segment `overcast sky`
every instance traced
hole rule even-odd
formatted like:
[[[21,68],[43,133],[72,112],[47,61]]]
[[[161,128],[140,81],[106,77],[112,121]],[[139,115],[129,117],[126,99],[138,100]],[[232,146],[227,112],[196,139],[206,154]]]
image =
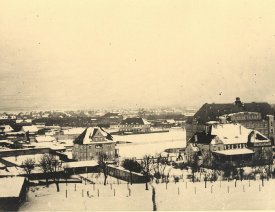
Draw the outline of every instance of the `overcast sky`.
[[[225,1],[189,0],[157,0],[153,1],[143,0],[91,0],[83,1],[55,0],[51,1],[25,0],[12,1],[0,0],[0,92],[1,96],[0,107],[67,108],[122,107],[136,106],[140,107],[169,105],[198,106],[206,102],[233,102],[236,96],[240,96],[244,102],[261,101],[275,102],[274,92],[275,56],[275,1],[231,0]]]

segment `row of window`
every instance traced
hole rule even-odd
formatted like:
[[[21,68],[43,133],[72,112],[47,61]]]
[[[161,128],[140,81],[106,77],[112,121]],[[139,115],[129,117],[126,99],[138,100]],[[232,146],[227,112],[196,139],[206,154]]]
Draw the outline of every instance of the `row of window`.
[[[90,149],[94,149],[95,148],[96,149],[103,148],[103,145],[104,145],[105,148],[112,148],[112,144],[96,144],[98,145],[80,145],[79,148],[81,150],[87,151],[85,150]]]
[[[224,149],[226,150],[233,149],[237,149],[246,148],[247,146],[247,144],[232,144],[230,145],[224,145]]]
[[[79,155],[76,151],[75,155],[77,159],[82,160],[94,159],[95,156],[99,156],[101,152],[102,151],[97,151],[97,153],[96,151],[94,155],[93,152],[89,152],[88,154],[84,153],[79,153]],[[114,154],[114,152],[112,151],[106,151],[105,154],[109,156],[113,156]]]

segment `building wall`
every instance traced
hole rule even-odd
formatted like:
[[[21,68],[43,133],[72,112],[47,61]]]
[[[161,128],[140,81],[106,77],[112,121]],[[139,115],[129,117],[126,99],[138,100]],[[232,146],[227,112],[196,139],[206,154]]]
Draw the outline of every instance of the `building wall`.
[[[188,123],[185,125],[186,135],[186,141],[188,142],[191,137],[197,132],[200,132],[204,130],[204,125],[199,124],[195,123]]]
[[[150,125],[146,125],[146,124],[144,125],[120,125],[119,127],[119,131],[122,132],[149,132],[150,130]]]
[[[245,114],[237,114],[235,118],[234,117],[232,121],[238,122],[239,123],[245,127],[249,129],[253,129],[258,131],[269,138],[275,134],[274,121],[274,116],[272,115],[267,115],[267,120],[263,119],[260,119],[261,117],[260,113],[250,113],[249,115]],[[195,134],[193,133],[204,131],[204,125],[194,122],[192,123],[187,123],[185,127],[186,131],[186,140],[188,143],[188,140]]]
[[[96,144],[90,143],[92,144],[84,144],[82,145],[78,144],[74,144],[73,151],[73,158],[80,161],[90,160],[97,159],[98,157],[101,153],[105,153],[111,161],[112,160],[115,158],[115,143],[113,142],[103,142],[101,143],[97,142]]]

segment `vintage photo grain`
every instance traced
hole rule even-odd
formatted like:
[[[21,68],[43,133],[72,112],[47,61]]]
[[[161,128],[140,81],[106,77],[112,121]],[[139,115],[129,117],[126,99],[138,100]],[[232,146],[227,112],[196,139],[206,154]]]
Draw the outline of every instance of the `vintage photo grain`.
[[[0,0],[0,206],[0,211],[206,211],[275,210],[275,171],[274,160],[275,146],[274,141],[275,89],[274,85],[275,63],[275,1],[266,0],[63,0]]]

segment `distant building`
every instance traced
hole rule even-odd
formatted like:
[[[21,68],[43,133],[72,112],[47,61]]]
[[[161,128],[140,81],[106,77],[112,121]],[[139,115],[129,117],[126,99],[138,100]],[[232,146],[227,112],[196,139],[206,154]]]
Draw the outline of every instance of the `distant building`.
[[[235,103],[223,104],[209,104],[205,103],[196,113],[193,117],[189,117],[186,123],[186,137],[187,141],[197,132],[203,132],[205,124],[210,121],[228,121],[238,123],[240,123],[244,126],[250,129],[255,129],[269,138],[274,136],[274,116],[275,112],[271,105],[267,103],[263,102],[259,102],[245,103],[241,102],[240,98],[237,97]]]
[[[139,133],[143,133],[150,132],[151,124],[146,120],[142,118],[136,117],[134,118],[127,118],[122,121],[119,126],[119,131],[122,132],[128,132]]]
[[[100,117],[99,117],[97,121],[99,126],[104,126],[108,127],[112,125],[117,125],[123,120],[123,116],[120,113],[116,112],[109,112],[104,115]]]
[[[9,119],[9,116],[4,114],[5,115],[0,115],[0,120],[5,120]]]
[[[30,126],[22,126],[21,132],[22,130],[24,133],[28,133],[27,132],[31,135],[37,134],[38,133],[38,129],[37,126],[34,125]]]
[[[0,211],[17,211],[19,208],[20,204],[24,202],[26,198],[26,193],[27,191],[26,186],[26,182],[24,177],[8,177],[4,178],[0,178],[0,191],[1,189],[0,196]]]
[[[106,154],[109,160],[113,160],[116,158],[117,154],[115,147],[116,143],[113,140],[111,135],[103,130],[102,128],[96,127],[89,127],[85,129],[83,133],[78,136],[74,141],[73,152],[73,159],[80,161],[87,160],[92,160],[97,159],[100,154]]]
[[[270,139],[269,139],[258,131],[254,130],[248,129],[239,124],[235,123],[227,123],[225,124],[217,122],[207,122],[204,126],[205,130],[202,132],[196,132],[191,138],[188,142],[185,152],[187,161],[192,159],[193,155],[196,154],[199,158],[204,166],[210,167],[214,165],[219,167],[220,166],[227,162],[231,163],[236,166],[265,165],[272,164],[273,159],[272,148]]]
[[[11,126],[7,125],[0,125],[0,134],[3,134],[4,135],[10,132],[13,132],[14,130]]]

